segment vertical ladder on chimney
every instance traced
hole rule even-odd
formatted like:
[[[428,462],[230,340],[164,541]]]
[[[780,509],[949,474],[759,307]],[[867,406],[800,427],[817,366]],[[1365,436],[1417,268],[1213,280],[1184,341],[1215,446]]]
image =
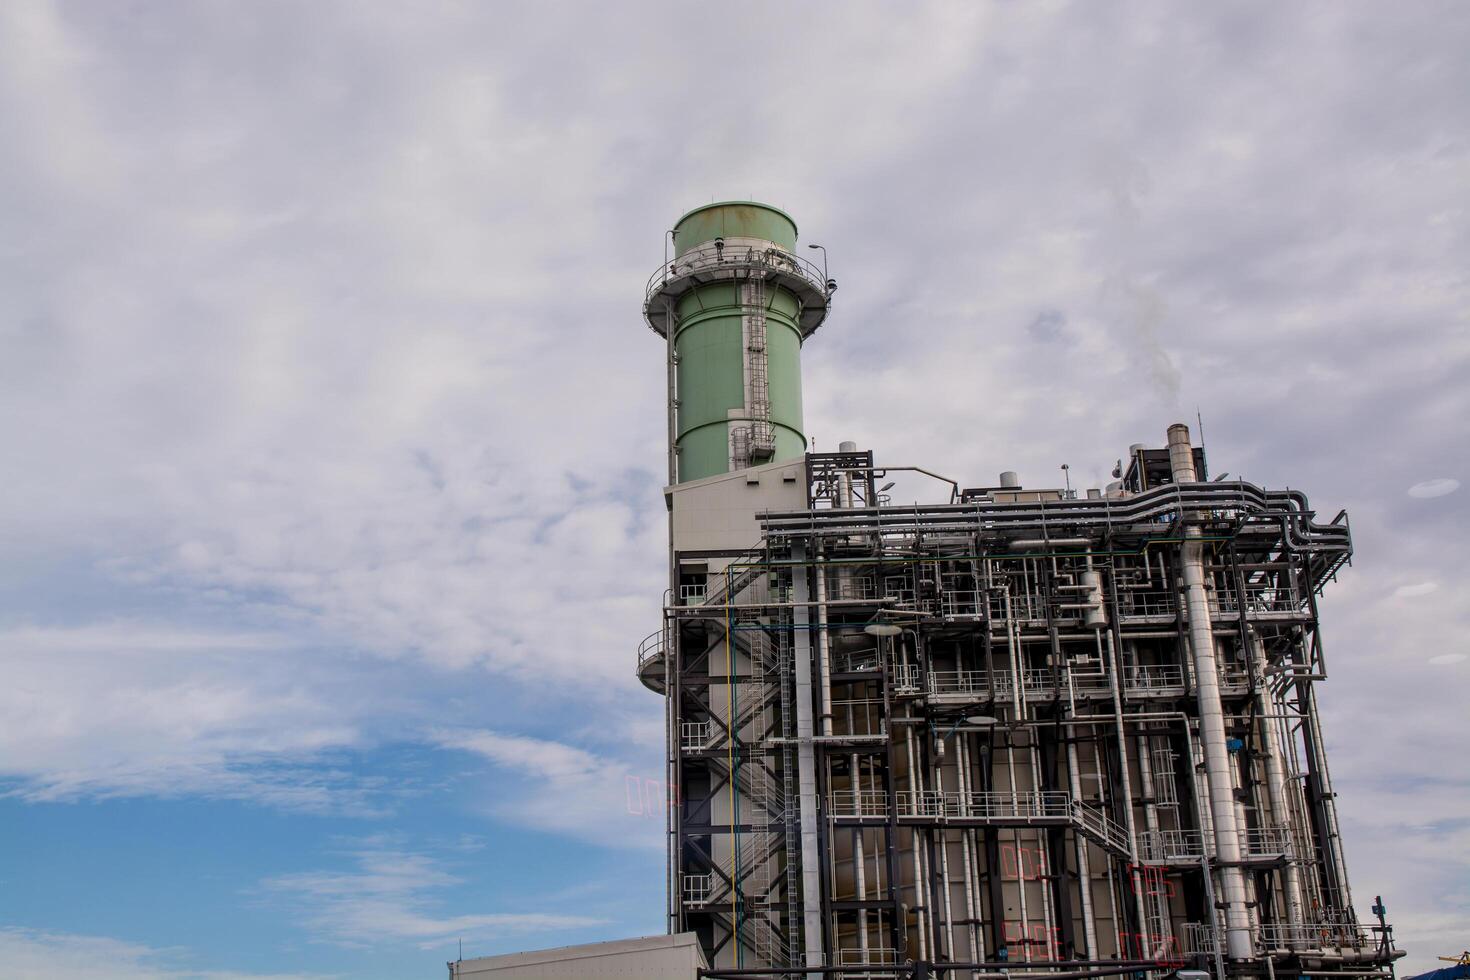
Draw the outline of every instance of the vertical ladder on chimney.
[[[752,465],[769,461],[774,456],[775,448],[769,393],[767,337],[767,294],[764,275],[752,276],[747,287],[747,354],[750,378],[747,409],[751,417],[748,453]]]

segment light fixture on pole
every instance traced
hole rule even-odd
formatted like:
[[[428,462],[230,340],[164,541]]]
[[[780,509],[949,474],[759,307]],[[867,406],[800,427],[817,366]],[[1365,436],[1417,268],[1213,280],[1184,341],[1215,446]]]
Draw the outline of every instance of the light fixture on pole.
[[[994,727],[1000,723],[997,717],[975,713],[965,715],[956,720],[947,732],[941,735],[936,732],[935,749],[936,756],[942,759],[945,755],[947,741],[958,732],[961,725],[970,725],[980,727]]]
[[[822,275],[824,288],[830,300],[830,294],[835,291],[837,285],[835,280],[831,279],[828,273],[827,264],[827,252],[824,246],[817,244],[809,244],[807,248],[818,250],[822,253],[823,263]]]
[[[873,619],[862,627],[865,634],[876,637],[892,637],[900,635],[903,631],[901,627],[884,619],[884,612],[880,610]]]

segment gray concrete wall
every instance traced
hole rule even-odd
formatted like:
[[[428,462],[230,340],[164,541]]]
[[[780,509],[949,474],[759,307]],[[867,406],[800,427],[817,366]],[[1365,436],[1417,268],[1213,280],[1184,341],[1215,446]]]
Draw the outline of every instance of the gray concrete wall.
[[[806,506],[807,481],[804,462],[798,460],[768,464],[678,485],[666,489],[672,514],[673,547],[677,551],[743,551],[759,545],[761,535],[754,514],[767,510],[804,510]]]

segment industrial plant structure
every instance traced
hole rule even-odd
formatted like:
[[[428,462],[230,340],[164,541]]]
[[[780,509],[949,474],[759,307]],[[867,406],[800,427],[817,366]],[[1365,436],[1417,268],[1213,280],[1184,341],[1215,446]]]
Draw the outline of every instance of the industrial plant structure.
[[[894,506],[883,495],[889,474],[922,469],[844,443],[838,452],[806,452],[798,365],[803,344],[828,318],[835,282],[798,249],[795,222],[766,205],[741,202],[703,206],[680,219],[644,299],[647,324],[667,342],[671,556],[663,621],[638,650],[638,676],[667,700],[668,932],[697,934],[713,976],[760,969],[765,976],[970,977],[997,971],[1083,976],[1199,969],[1220,976],[1389,975],[1396,955],[1387,927],[1360,923],[1354,909],[1315,698],[1326,671],[1316,600],[1352,555],[1346,515],[1320,521],[1303,493],[1210,476],[1186,425],[1169,426],[1164,444],[1131,446],[1105,490],[1031,488],[1004,472],[996,485],[971,488],[940,478],[940,503]]]

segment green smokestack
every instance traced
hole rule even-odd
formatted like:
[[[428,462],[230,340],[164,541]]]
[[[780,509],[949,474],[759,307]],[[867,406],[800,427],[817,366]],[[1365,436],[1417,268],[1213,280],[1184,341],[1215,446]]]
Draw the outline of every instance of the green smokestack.
[[[679,219],[673,230],[673,256],[651,280],[644,305],[648,325],[670,341],[670,482],[686,482],[769,462],[799,458],[807,451],[802,418],[800,355],[802,342],[825,320],[832,286],[823,269],[797,255],[797,225],[787,214],[773,207],[752,202],[722,202],[694,209]]]

